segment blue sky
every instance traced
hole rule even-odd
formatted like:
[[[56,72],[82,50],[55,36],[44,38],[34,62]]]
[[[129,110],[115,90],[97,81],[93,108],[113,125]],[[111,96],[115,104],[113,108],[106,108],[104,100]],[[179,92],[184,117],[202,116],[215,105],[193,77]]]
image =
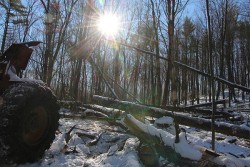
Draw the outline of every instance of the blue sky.
[[[201,5],[202,1],[198,0],[190,0],[188,3],[188,4],[183,14],[186,15],[191,18],[195,18],[200,12],[201,14]],[[205,1],[204,2],[205,4]]]

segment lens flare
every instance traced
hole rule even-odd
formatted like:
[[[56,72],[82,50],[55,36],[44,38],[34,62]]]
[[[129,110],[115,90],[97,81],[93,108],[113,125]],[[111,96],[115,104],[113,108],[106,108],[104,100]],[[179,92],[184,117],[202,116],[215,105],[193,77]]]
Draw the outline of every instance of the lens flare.
[[[118,32],[120,27],[120,23],[119,19],[116,15],[112,14],[105,14],[101,16],[100,17],[98,20],[98,29],[102,34],[103,35],[107,37],[112,37],[116,36]]]

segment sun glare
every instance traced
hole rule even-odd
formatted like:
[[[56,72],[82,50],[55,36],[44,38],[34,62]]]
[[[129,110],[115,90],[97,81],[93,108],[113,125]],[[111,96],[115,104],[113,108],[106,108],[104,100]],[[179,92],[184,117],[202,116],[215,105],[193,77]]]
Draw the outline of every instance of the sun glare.
[[[119,19],[116,15],[112,14],[105,14],[101,16],[100,17],[98,21],[98,29],[102,34],[103,35],[107,37],[114,37],[118,32],[120,27],[120,23]]]

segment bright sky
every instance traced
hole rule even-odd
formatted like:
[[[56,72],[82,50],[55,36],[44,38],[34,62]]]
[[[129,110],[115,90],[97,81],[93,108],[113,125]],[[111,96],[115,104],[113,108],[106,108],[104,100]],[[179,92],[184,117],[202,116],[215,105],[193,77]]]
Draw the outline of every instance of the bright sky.
[[[184,16],[186,15],[191,18],[195,18],[201,11],[201,3],[203,3],[199,0],[190,0],[188,3],[187,7],[185,9],[183,14]]]

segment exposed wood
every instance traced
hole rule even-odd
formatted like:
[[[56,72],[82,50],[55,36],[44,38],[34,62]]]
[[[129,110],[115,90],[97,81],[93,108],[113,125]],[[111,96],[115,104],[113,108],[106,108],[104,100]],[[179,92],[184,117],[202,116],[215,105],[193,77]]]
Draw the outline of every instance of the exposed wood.
[[[110,107],[120,109],[130,113],[135,117],[140,120],[144,120],[145,115],[154,117],[171,116],[172,118],[172,111],[168,111],[163,109],[152,107],[125,101],[121,101],[105,97],[98,96],[94,96],[93,99],[97,102],[95,103],[101,104],[107,107]],[[216,132],[228,135],[237,136],[243,138],[250,139],[250,128],[244,128],[238,125],[230,124],[229,123],[215,122],[215,130]],[[180,124],[198,128],[205,130],[210,131],[211,121],[206,119],[200,118],[195,118],[190,116],[190,114],[182,113],[175,113],[176,121]]]

